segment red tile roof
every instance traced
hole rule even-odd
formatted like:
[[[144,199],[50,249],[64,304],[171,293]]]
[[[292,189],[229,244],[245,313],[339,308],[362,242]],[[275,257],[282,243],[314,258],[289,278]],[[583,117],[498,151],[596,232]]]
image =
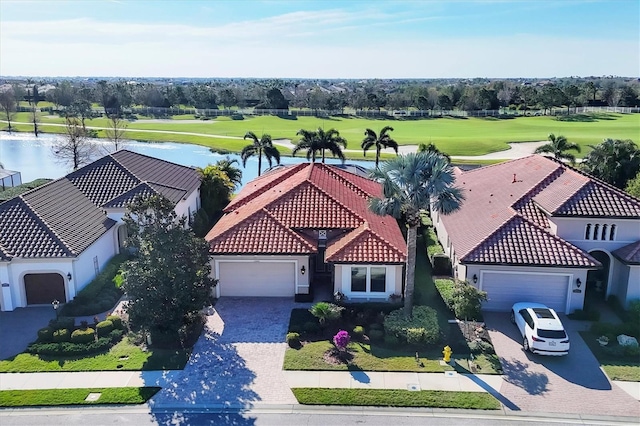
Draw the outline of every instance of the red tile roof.
[[[457,256],[463,262],[523,264],[589,266],[595,260],[585,253],[577,259],[573,250],[564,244],[579,250],[567,242],[560,244],[557,237],[550,233],[547,213],[552,216],[599,217],[619,217],[638,218],[640,210],[640,201],[609,185],[586,175],[558,161],[537,155],[527,157],[460,173],[456,178],[457,185],[463,190],[465,199],[460,210],[441,217]],[[528,243],[517,239],[536,241],[526,249]]]
[[[406,245],[396,221],[391,216],[379,217],[368,210],[368,200],[373,196],[379,196],[382,192],[380,185],[373,181],[329,165],[307,163],[278,169],[268,173],[247,184],[225,210],[226,214],[211,230],[205,238],[210,242],[212,254],[258,254],[313,253],[317,251],[317,242],[303,235],[303,230],[347,230],[346,234],[327,244],[326,260],[334,262],[380,262],[387,263],[404,262],[406,258]],[[292,238],[291,234],[297,235],[299,239]]]

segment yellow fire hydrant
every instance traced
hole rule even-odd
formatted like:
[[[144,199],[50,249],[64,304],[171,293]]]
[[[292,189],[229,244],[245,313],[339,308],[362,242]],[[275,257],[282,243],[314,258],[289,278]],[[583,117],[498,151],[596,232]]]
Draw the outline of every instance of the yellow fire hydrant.
[[[444,358],[444,362],[450,362],[452,351],[452,349],[447,345],[446,347],[445,345],[443,352],[442,351]]]

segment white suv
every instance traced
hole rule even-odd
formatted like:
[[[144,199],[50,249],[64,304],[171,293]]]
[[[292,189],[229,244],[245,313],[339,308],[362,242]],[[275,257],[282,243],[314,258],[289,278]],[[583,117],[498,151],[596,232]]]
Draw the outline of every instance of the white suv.
[[[525,350],[536,354],[560,356],[568,354],[570,346],[569,338],[558,316],[554,310],[542,304],[536,303],[521,302],[513,305],[511,312],[511,322],[517,325],[523,340],[523,346]]]

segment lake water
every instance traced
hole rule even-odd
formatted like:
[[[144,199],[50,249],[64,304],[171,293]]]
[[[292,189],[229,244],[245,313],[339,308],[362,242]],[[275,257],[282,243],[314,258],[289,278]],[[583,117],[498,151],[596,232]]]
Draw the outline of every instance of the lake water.
[[[43,134],[36,138],[33,134],[25,133],[10,133],[0,132],[0,161],[6,169],[21,172],[22,182],[27,182],[40,178],[59,178],[73,171],[66,166],[57,162],[52,153],[51,148],[56,139],[64,138],[62,135]],[[125,148],[132,151],[187,166],[204,167],[228,156],[209,152],[208,148],[196,145],[177,143],[153,143],[133,141],[128,141]],[[257,158],[253,157],[248,160],[246,168],[242,168],[242,164],[238,154],[227,154],[240,162],[239,166],[243,173],[242,185],[257,177]],[[306,157],[282,157],[281,164],[297,164],[306,162]],[[373,162],[348,160],[347,163],[369,168],[373,166]],[[340,164],[339,160],[327,159],[327,163]],[[263,157],[262,166],[263,170],[269,166]],[[104,145],[106,141],[97,139],[95,143]]]

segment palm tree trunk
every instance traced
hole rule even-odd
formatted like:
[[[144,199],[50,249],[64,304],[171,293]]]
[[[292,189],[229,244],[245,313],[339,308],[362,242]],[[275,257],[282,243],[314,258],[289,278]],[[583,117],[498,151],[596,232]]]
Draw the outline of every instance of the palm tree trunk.
[[[261,166],[262,152],[260,149],[258,152],[258,176],[262,175],[261,174]]]
[[[378,167],[378,163],[380,160],[380,146],[376,146],[376,170]]]
[[[322,162],[324,165],[325,161],[325,151],[326,150],[322,149]]]
[[[417,228],[418,226],[416,222],[408,218],[409,227],[407,233],[407,262],[405,274],[405,289],[404,314],[406,318],[410,318],[412,314],[413,304],[413,299],[415,283],[416,250]]]

